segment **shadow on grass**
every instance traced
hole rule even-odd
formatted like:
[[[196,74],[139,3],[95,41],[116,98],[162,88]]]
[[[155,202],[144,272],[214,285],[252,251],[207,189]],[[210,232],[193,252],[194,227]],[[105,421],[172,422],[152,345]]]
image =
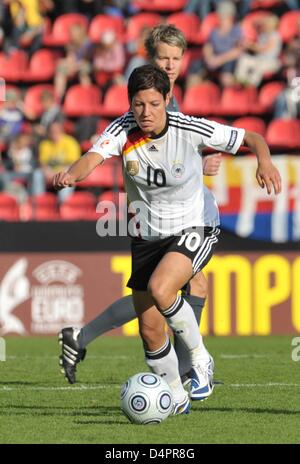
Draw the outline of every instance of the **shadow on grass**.
[[[31,416],[51,416],[86,417],[112,416],[117,414],[121,416],[121,412],[119,407],[115,406],[105,406],[82,407],[78,406],[78,408],[62,406],[64,407],[56,406],[36,406],[11,405],[7,405],[9,406],[0,407],[0,415],[3,416],[22,415],[26,415],[30,413]]]
[[[244,413],[265,414],[270,414],[277,415],[281,414],[286,415],[300,415],[300,410],[277,409],[268,408],[256,408],[238,407],[234,408],[226,407],[212,407],[210,408],[206,407],[202,408],[193,408],[192,413],[197,412],[201,413],[206,412],[220,412],[229,413],[227,412],[233,413],[240,412]]]
[[[85,425],[83,426],[90,425],[120,425],[124,426],[124,424],[127,425],[135,425],[130,423],[124,416],[124,419],[122,420],[117,420],[112,418],[112,420],[96,420],[92,421],[86,420],[88,421],[80,420],[76,420],[73,422],[77,425]]]

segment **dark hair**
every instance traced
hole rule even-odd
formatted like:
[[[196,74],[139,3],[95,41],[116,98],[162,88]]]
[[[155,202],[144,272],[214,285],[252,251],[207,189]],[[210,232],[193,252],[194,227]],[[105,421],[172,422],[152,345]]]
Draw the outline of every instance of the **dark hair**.
[[[135,94],[141,90],[145,90],[153,88],[163,95],[165,100],[167,95],[170,91],[170,81],[168,76],[166,72],[156,66],[151,64],[147,64],[134,69],[129,78],[128,85],[128,94],[129,102],[131,103]]]

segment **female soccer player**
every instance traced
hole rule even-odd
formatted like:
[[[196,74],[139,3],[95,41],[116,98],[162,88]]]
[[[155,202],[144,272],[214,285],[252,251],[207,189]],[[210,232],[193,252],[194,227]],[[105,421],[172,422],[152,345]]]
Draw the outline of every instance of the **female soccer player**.
[[[125,187],[130,204],[134,205],[140,225],[138,235],[132,239],[132,274],[127,286],[132,288],[135,308],[139,321],[140,334],[143,342],[147,364],[156,373],[165,377],[173,392],[175,414],[188,413],[190,406],[189,397],[181,381],[176,353],[165,331],[163,315],[168,324],[188,350],[192,367],[190,374],[190,399],[203,399],[211,385],[208,373],[202,369],[202,341],[193,311],[188,302],[178,295],[178,291],[207,263],[211,256],[218,232],[214,227],[205,227],[204,216],[204,202],[202,166],[198,154],[199,148],[208,147],[235,154],[243,142],[257,155],[258,165],[256,177],[260,186],[278,194],[281,190],[281,179],[278,171],[272,163],[269,150],[263,138],[258,134],[220,124],[201,118],[192,118],[181,113],[167,112],[170,95],[170,82],[165,71],[153,65],[145,65],[134,70],[129,78],[128,93],[131,111],[114,121],[104,132],[88,153],[70,167],[68,171],[57,174],[53,181],[54,187],[60,189],[84,179],[97,166],[110,156],[123,156]],[[154,145],[156,150],[150,150]]]
[[[122,325],[136,318],[132,294],[116,301],[80,330],[72,327],[64,328],[59,335],[62,346],[62,353],[60,360],[62,371],[70,383],[74,383],[76,379],[76,365],[85,357],[87,345],[96,338],[106,332]],[[150,61],[165,70],[170,80],[170,99],[167,109],[171,111],[179,111],[178,104],[173,94],[174,85],[180,73],[182,62],[187,45],[186,39],[181,31],[173,25],[167,24],[161,24],[152,29],[145,42],[145,47]],[[196,319],[199,326],[203,307],[207,294],[207,284],[203,272],[199,271],[183,290],[183,296],[193,308]],[[214,196],[208,188],[204,187],[205,226],[214,227],[219,226],[219,212]],[[188,382],[188,374],[191,368],[188,352],[178,336],[174,333],[174,346],[179,362],[179,369],[183,380]],[[206,396],[212,393],[213,385],[213,359],[202,343],[202,368],[208,372],[212,387],[206,392]],[[220,154],[204,157],[204,175],[216,175],[221,161]],[[201,107],[201,101],[198,106]]]

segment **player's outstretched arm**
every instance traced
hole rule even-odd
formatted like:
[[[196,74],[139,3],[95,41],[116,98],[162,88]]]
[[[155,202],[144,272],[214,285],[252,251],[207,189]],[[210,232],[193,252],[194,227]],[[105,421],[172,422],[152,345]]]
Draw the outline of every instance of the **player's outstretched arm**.
[[[103,162],[104,158],[100,155],[98,153],[88,152],[75,162],[70,167],[66,172],[60,172],[54,176],[53,181],[53,186],[56,190],[60,190],[66,187],[71,187],[76,183],[86,178],[93,170],[97,166]]]
[[[273,189],[275,194],[279,194],[281,191],[281,177],[279,172],[272,162],[270,153],[269,148],[264,139],[260,134],[254,132],[246,131],[244,138],[244,142],[251,150],[257,157],[258,163],[256,174],[256,178],[259,184],[262,188],[266,187],[268,194],[271,194]]]

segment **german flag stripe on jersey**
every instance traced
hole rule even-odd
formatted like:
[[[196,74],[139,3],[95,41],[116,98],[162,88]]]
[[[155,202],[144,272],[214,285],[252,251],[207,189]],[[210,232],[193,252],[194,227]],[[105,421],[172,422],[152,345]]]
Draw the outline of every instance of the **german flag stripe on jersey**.
[[[123,148],[122,154],[125,156],[135,149],[140,147],[147,143],[149,143],[152,139],[149,137],[145,136],[145,134],[138,128],[134,128],[133,130],[128,132],[127,140]]]

